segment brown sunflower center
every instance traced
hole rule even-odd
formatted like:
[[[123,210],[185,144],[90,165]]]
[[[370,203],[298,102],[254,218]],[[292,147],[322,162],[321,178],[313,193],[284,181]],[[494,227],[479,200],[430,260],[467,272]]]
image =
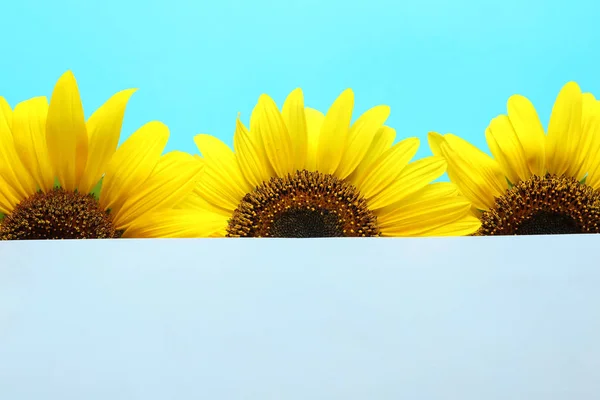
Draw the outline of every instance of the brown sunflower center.
[[[378,236],[380,235],[376,217],[369,209],[365,200],[354,186],[332,175],[302,170],[283,178],[272,178],[244,197],[231,218],[227,230],[227,237],[286,237],[291,238]]]
[[[506,191],[505,195],[497,199],[493,208],[483,213],[481,218],[482,226],[476,235],[535,235],[589,233],[600,233],[600,193],[591,187],[581,183],[574,178],[551,175],[543,177],[535,176],[519,183]]]
[[[105,211],[100,209],[98,202],[93,195],[70,192],[59,188],[55,188],[47,193],[39,192],[18,204],[11,214],[6,215],[0,224],[0,239],[4,240],[27,239],[77,239],[100,238],[119,238],[123,232],[116,231],[110,215]]]

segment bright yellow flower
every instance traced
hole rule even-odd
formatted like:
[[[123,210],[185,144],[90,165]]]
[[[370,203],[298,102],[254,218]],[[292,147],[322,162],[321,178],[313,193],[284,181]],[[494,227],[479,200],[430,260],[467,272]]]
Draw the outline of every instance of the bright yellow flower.
[[[417,138],[406,139],[393,146],[396,131],[384,125],[390,113],[388,106],[373,107],[351,124],[354,96],[351,90],[345,90],[333,104],[326,115],[305,106],[301,90],[297,89],[288,96],[281,111],[270,97],[262,95],[251,116],[249,131],[238,119],[234,139],[234,151],[213,136],[202,134],[195,136],[195,142],[203,156],[205,170],[193,195],[185,199],[185,207],[198,210],[214,226],[220,224],[220,235],[236,237],[330,237],[353,236],[431,236],[470,234],[479,228],[479,221],[470,214],[470,204],[451,183],[430,183],[445,172],[446,163],[442,157],[430,157],[410,163],[420,145]],[[215,219],[214,215],[220,215],[220,223]]]
[[[434,154],[444,157],[448,162],[448,175],[451,181],[457,184],[462,194],[471,200],[475,213],[483,222],[477,235],[514,235],[600,232],[600,222],[600,104],[590,93],[582,94],[577,84],[571,81],[563,87],[555,102],[546,134],[534,107],[528,99],[519,95],[510,96],[507,104],[508,112],[493,119],[486,131],[486,138],[493,158],[453,134],[441,135],[432,131],[429,136],[429,144]]]
[[[202,166],[189,154],[174,152],[161,156],[169,136],[168,128],[160,122],[150,122],[139,129],[117,149],[126,105],[134,90],[124,90],[114,95],[86,121],[76,81],[72,73],[67,71],[57,82],[49,105],[46,97],[36,97],[18,104],[13,112],[4,98],[0,98],[0,210],[5,216],[0,225],[0,239],[109,238],[151,236],[158,237],[169,236],[173,230],[173,220],[165,213],[192,190]],[[102,185],[98,200],[90,193],[102,180]],[[54,187],[56,181],[61,188]]]

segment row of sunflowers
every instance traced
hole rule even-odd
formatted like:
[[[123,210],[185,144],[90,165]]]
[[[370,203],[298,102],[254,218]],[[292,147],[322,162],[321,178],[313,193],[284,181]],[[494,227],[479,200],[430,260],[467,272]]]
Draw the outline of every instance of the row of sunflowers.
[[[262,94],[251,115],[249,127],[237,120],[232,149],[212,135],[200,134],[193,138],[202,156],[176,151],[163,153],[169,137],[169,128],[156,120],[143,125],[119,146],[121,128],[127,103],[135,90],[129,89],[115,94],[85,121],[78,85],[70,70],[58,79],[51,97],[34,97],[12,107],[0,96],[0,239],[51,239],[198,237],[329,237],[511,235],[597,233],[600,228],[600,102],[570,81],[558,93],[546,133],[532,103],[520,94],[508,98],[507,114],[495,117],[484,132],[492,157],[454,134],[429,133],[428,143],[433,155],[412,161],[420,145],[417,137],[396,141],[396,131],[385,124],[391,110],[385,105],[374,106],[352,122],[354,96],[351,90],[344,91],[325,113],[305,106],[301,89],[292,90],[280,111],[272,98]],[[450,182],[433,182],[446,173]]]

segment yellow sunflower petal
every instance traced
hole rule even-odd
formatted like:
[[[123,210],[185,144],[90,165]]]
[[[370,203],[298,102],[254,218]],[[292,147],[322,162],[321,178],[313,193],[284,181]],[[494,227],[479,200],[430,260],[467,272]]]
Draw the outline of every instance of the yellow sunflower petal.
[[[305,113],[307,129],[307,155],[305,168],[310,171],[315,171],[317,168],[317,159],[319,138],[321,129],[325,118],[324,114],[317,110],[310,108],[306,108]]]
[[[600,164],[596,164],[589,167],[589,171],[586,180],[585,184],[597,190],[600,190]],[[595,158],[597,161],[600,157],[596,156]]]
[[[552,174],[574,176],[579,166],[574,164],[576,152],[581,138],[581,125],[582,103],[581,92],[578,85],[574,82],[569,82],[563,87],[558,96],[553,107],[548,129],[546,155],[546,159],[548,172]]]
[[[458,188],[454,183],[448,182],[436,182],[429,184],[415,192],[405,197],[399,201],[377,210],[378,218],[384,217],[392,212],[395,212],[397,208],[406,206],[415,203],[432,200],[438,198],[453,197],[461,195]]]
[[[419,145],[419,138],[408,138],[398,143],[384,153],[376,160],[365,174],[364,180],[356,183],[363,196],[368,199],[379,193],[388,187],[402,172],[402,171],[417,152]]]
[[[422,199],[418,198],[413,198],[411,202],[404,202],[400,205],[392,212],[378,219],[379,225],[382,229],[391,229],[410,226],[416,228],[420,231],[430,230],[439,223],[440,225],[457,219],[470,213],[470,202],[465,198],[461,196],[448,196],[446,197],[430,197]]]
[[[260,129],[259,124],[260,116],[262,115],[263,109],[262,104],[258,102],[252,111],[250,119],[249,132],[249,137],[253,144],[257,155],[260,159],[262,165],[266,168],[268,177],[276,176],[277,175],[270,162],[267,155],[263,139],[259,133]]]
[[[8,102],[7,101],[4,97],[0,96],[0,118],[4,118],[6,123],[9,128],[12,128],[12,110]]]
[[[374,137],[370,146],[367,152],[357,167],[346,179],[357,187],[357,183],[362,181],[372,165],[384,152],[391,148],[396,136],[396,131],[392,128],[385,126],[378,130]]]
[[[477,208],[473,205],[471,207],[471,215],[476,216],[474,217],[481,218],[482,216],[484,211],[481,210]]]
[[[152,214],[147,217],[137,221],[133,224],[124,232],[123,237],[136,238],[197,238],[219,236],[223,236],[224,227],[227,225],[227,220],[224,216],[206,211],[179,209],[173,209],[162,212]]]
[[[404,198],[400,203],[403,204],[414,201],[417,199],[422,200],[426,200],[436,198],[440,198],[458,196],[460,195],[460,192],[455,184],[451,182],[436,182],[427,185],[408,197]]]
[[[369,149],[374,137],[383,126],[390,113],[390,107],[381,105],[383,106],[375,106],[360,116],[352,126],[349,131],[347,147],[344,152],[338,168],[335,174],[338,178],[343,179],[353,172],[365,156]]]
[[[282,116],[275,103],[268,95],[262,95],[259,100],[259,112],[256,124],[257,133],[261,136],[266,153],[273,168],[278,176],[285,176],[289,173],[294,172],[294,156],[292,140],[289,134]]]
[[[256,132],[257,130],[257,123],[259,116],[262,111],[262,107],[261,107],[260,103],[257,102],[257,103],[254,107],[251,113],[250,119],[250,123],[249,128],[250,128],[250,132]]]
[[[15,206],[23,199],[15,190],[12,186],[8,184],[6,180],[0,175],[0,213],[7,214],[13,211]]]
[[[13,115],[13,125],[12,129],[13,133],[15,147],[18,155],[39,188],[44,191],[50,190],[54,184],[54,178],[46,144],[46,134],[45,129],[48,110],[48,103],[46,97],[36,97],[18,104],[15,109]]]
[[[128,89],[117,93],[92,114],[87,123],[87,129],[89,137],[89,149],[87,162],[85,172],[78,187],[79,191],[85,193],[89,193],[102,177],[109,162],[116,150],[120,137],[121,130],[127,104],[136,89]]]
[[[493,156],[502,167],[506,175],[513,185],[520,181],[528,179],[531,175],[527,162],[525,152],[508,116],[504,115],[500,115],[492,120],[485,133],[487,142]]]
[[[478,148],[465,140],[453,134],[446,134],[443,141],[456,151],[462,154],[464,152],[469,154],[469,159],[472,163],[489,167],[498,167],[498,163],[495,160]],[[503,183],[505,180],[505,175],[499,170],[494,172]]]
[[[236,129],[233,140],[235,153],[238,161],[240,165],[240,169],[247,181],[254,187],[258,186],[263,182],[269,180],[270,176],[267,164],[268,163],[266,155],[263,150],[261,143],[256,140],[256,136],[252,137],[246,128],[240,120],[239,115],[236,124]]]
[[[88,152],[88,140],[83,108],[79,92],[75,78],[69,70],[60,77],[55,86],[50,102],[47,119],[46,136],[49,157],[56,176],[64,189],[72,191],[76,189],[85,169]]]
[[[442,152],[441,151],[441,145],[444,141],[444,136],[436,132],[429,132],[428,135],[428,143],[433,155],[436,156],[443,156]]]
[[[144,125],[135,132],[117,149],[107,167],[100,194],[100,205],[105,209],[112,209],[113,213],[118,213],[123,204],[132,196],[151,174],[157,164],[169,138],[169,130],[167,126],[157,121],[153,121]]]
[[[580,147],[577,152],[577,158],[575,163],[581,166],[575,175],[576,179],[581,180],[589,170],[594,168],[600,161],[598,151],[600,147],[600,104],[591,93],[584,93],[582,96],[582,138],[580,142]],[[589,176],[586,182],[588,185],[590,181]]]
[[[508,184],[500,167],[497,162],[478,149],[467,142],[453,135],[448,134],[444,136],[444,140],[439,143],[440,147],[440,152],[446,160],[448,164],[448,168],[447,172],[450,180],[458,186],[462,194],[468,198],[479,209],[488,209],[493,206],[495,198],[503,194],[508,187]]]
[[[207,201],[203,196],[202,185],[198,181],[188,195],[183,196],[179,202],[173,207],[179,209],[189,209],[206,210],[227,216],[231,216],[231,211],[219,207]],[[198,155],[193,155],[194,160],[198,161],[205,169],[205,160]]]
[[[216,206],[233,211],[246,193],[250,192],[253,188],[245,179],[241,172],[236,158],[234,154],[228,146],[213,136],[204,134],[200,134],[195,136],[194,140],[199,150],[203,154],[205,161],[205,170],[200,181],[201,186],[204,198]]]
[[[183,197],[189,194],[197,183],[197,178],[203,167],[202,163],[197,162],[190,154],[174,151],[161,157],[150,177],[133,193],[128,198],[118,212],[114,214],[114,222],[117,230],[122,230],[137,220],[144,218],[153,212],[170,209]]]
[[[473,145],[457,136],[452,134],[441,135],[435,132],[429,132],[428,139],[430,147],[434,155],[446,157],[441,149],[441,145],[444,143],[454,151],[461,155],[463,160],[470,166],[479,170],[487,180],[487,181],[503,191],[508,187],[504,174],[498,162]],[[454,173],[449,163],[448,171],[449,177]]]
[[[318,143],[317,154],[316,167],[319,172],[326,174],[331,174],[335,172],[341,160],[347,141],[348,132],[350,125],[354,103],[354,93],[348,88],[338,97],[328,111],[322,125]]]
[[[523,148],[526,161],[530,174],[541,176],[545,176],[545,154],[546,138],[543,127],[533,104],[523,96],[515,95],[510,97],[507,104],[508,112],[508,116],[519,141]]]
[[[282,115],[292,143],[292,149],[294,156],[293,170],[301,170],[305,168],[306,162],[308,145],[307,124],[305,113],[304,101],[302,91],[298,88],[291,92],[284,103],[282,110]]]
[[[434,237],[443,236],[467,236],[475,233],[481,226],[481,221],[476,217],[472,215],[465,215],[457,220],[447,224],[439,226],[428,231],[420,233],[420,236]]]
[[[470,207],[470,203],[467,199],[457,196],[445,197],[431,198],[424,200],[416,200],[411,203],[398,208],[393,212],[387,215],[383,218],[379,219],[379,225],[384,236],[432,236],[431,231],[453,223],[466,217],[475,218],[469,216]],[[467,233],[472,233],[480,227],[480,222],[471,225],[472,230]],[[450,230],[456,230],[456,228],[450,228]]]
[[[600,189],[600,102],[595,100],[591,103],[587,103],[592,99],[588,98],[586,101],[585,120],[585,124],[583,128],[586,144],[588,148],[587,152],[579,155],[583,158],[583,161],[585,166],[584,171],[587,171],[586,184],[596,189]]]
[[[14,194],[20,201],[28,197],[37,191],[37,186],[35,181],[21,161],[17,152],[11,130],[12,120],[12,110],[5,115],[5,110],[2,106],[0,109],[0,176],[2,176],[4,181],[4,187],[0,187],[0,191],[5,190]]]
[[[187,209],[206,210],[226,216],[231,216],[232,212],[231,210],[227,210],[216,206],[208,201],[203,197],[203,193],[201,185],[197,184],[189,195],[185,196],[181,200],[174,208],[183,209]]]
[[[445,173],[447,165],[446,160],[442,157],[433,156],[420,159],[407,165],[393,182],[382,191],[368,200],[370,209],[375,210],[388,206],[397,202],[417,192]]]

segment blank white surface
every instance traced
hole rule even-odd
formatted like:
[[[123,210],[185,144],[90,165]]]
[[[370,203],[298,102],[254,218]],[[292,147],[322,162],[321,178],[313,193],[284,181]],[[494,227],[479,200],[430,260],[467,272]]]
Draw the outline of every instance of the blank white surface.
[[[600,399],[600,265],[596,251],[600,246],[600,236],[571,236],[492,238],[262,240],[245,239],[0,242],[0,399],[15,400],[123,399],[292,400],[333,399],[348,400],[437,399],[443,400]]]

